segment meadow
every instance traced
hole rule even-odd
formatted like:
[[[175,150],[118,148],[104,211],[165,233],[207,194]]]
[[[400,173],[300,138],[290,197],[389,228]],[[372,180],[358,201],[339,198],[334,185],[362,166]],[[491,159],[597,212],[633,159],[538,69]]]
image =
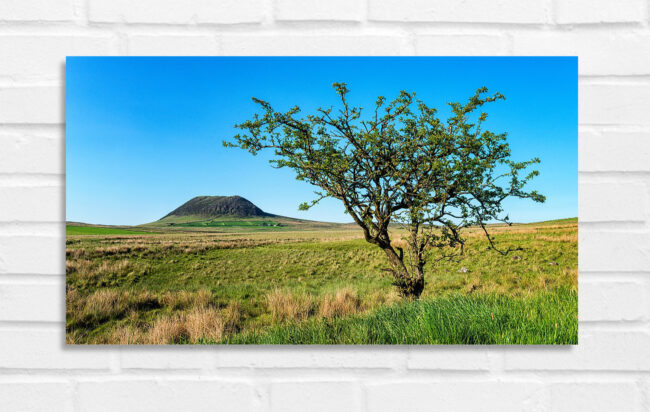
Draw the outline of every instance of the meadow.
[[[90,226],[82,226],[68,225],[66,228],[66,236],[73,235],[129,235],[150,234],[151,232],[134,229],[125,229],[112,227]]]
[[[488,242],[478,230],[469,232],[463,257],[426,266],[426,288],[420,300],[409,302],[400,298],[385,271],[388,262],[380,249],[363,241],[360,230],[353,227],[297,228],[231,224],[223,228],[213,225],[169,229],[140,227],[124,229],[68,227],[66,246],[66,342],[73,344],[165,344],[169,343],[380,344],[577,344],[578,323],[577,298],[577,218],[533,224],[491,227],[497,243],[503,247],[520,245],[523,249],[504,256],[487,250]],[[399,238],[399,228],[395,228],[393,238]]]

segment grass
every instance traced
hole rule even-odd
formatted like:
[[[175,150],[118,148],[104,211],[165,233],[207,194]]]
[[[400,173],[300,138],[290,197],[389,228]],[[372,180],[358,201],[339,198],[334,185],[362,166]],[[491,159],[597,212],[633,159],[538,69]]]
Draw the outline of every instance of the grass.
[[[505,256],[486,251],[487,241],[478,231],[469,233],[464,257],[457,260],[426,266],[426,289],[419,303],[403,303],[396,294],[390,278],[381,270],[387,266],[386,258],[378,248],[365,242],[358,230],[345,228],[310,230],[205,232],[200,229],[181,232],[156,228],[160,233],[137,234],[133,232],[100,236],[68,235],[66,244],[67,338],[68,343],[215,343],[220,342],[335,343],[337,334],[348,343],[576,343],[577,323],[568,321],[577,318],[577,220],[571,220],[492,228],[495,239],[500,246],[522,246],[523,250]],[[195,324],[214,325],[216,333],[190,332]],[[393,334],[382,335],[370,329],[371,325],[381,325]],[[494,314],[498,321],[480,324],[487,314]],[[415,332],[425,324],[430,332]],[[216,328],[218,316],[223,327]]]
[[[152,232],[143,231],[128,229],[122,229],[109,227],[87,226],[82,226],[66,225],[66,235],[134,235],[151,234]]]

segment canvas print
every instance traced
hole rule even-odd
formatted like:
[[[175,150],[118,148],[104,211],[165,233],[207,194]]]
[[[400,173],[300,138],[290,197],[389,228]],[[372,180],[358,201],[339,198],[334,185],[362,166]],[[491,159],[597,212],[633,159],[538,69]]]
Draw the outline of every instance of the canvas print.
[[[79,344],[578,344],[577,116],[577,57],[68,57],[66,69],[66,343]]]

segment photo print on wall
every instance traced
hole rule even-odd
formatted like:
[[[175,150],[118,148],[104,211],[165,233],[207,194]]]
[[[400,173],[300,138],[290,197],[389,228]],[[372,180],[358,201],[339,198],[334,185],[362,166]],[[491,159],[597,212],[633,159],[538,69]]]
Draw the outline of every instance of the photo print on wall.
[[[68,57],[66,64],[66,343],[78,344],[578,344],[577,104],[577,57]]]

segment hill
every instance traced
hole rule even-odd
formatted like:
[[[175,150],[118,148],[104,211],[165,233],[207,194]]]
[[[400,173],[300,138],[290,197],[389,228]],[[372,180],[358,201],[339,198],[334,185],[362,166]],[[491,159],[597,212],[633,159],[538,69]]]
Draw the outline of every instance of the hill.
[[[320,222],[293,218],[267,213],[248,200],[240,196],[197,196],[178,207],[157,221],[139,226],[182,230],[223,231],[241,231],[309,229],[330,229],[346,227],[346,225],[336,223]]]
[[[275,215],[266,213],[251,202],[244,198],[239,196],[197,196],[188,201],[162,218],[161,221],[169,217],[194,216],[192,217],[214,218],[226,216],[235,217],[274,217]]]

